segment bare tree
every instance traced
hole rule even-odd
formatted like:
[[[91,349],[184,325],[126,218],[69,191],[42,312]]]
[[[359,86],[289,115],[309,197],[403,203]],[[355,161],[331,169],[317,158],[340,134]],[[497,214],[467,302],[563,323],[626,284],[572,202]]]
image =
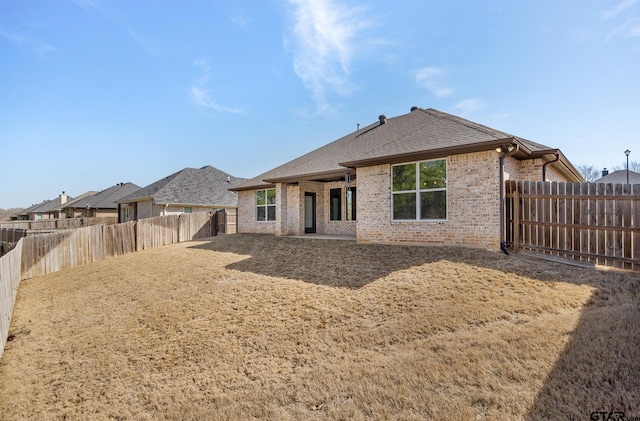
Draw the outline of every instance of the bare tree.
[[[640,162],[638,161],[629,161],[629,170],[632,171],[640,173]],[[626,170],[626,161],[621,164],[622,165],[617,165],[613,167],[612,166],[612,171],[622,170]]]
[[[592,182],[600,178],[601,174],[599,169],[595,165],[585,164],[577,165],[577,169],[583,177],[587,182]]]

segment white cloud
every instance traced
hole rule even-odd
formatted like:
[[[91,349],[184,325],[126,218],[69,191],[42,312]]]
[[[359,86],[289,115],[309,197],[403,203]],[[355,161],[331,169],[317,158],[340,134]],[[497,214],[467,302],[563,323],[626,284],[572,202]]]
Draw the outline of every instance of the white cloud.
[[[609,42],[615,38],[622,37],[627,38],[631,38],[640,36],[640,21],[637,19],[630,19],[625,22],[619,26],[609,33],[605,39],[605,43]]]
[[[442,68],[434,67],[425,67],[415,72],[415,80],[418,85],[426,89],[436,96],[439,97],[445,97],[449,96],[453,93],[453,89],[444,85],[443,82],[446,73]]]
[[[630,38],[640,36],[640,20],[636,11],[631,10],[640,0],[621,0],[616,6],[609,10],[604,11],[601,15],[603,19],[615,22],[616,27],[610,30],[604,41],[606,44],[616,38]]]
[[[618,15],[622,12],[634,6],[634,4],[638,2],[638,0],[623,0],[616,5],[613,9],[602,12],[602,16],[604,19],[608,19]]]
[[[41,58],[46,58],[46,55],[51,52],[57,51],[57,49],[46,43],[41,41],[37,40],[15,33],[7,32],[0,27],[0,34],[8,40],[14,45],[22,49],[33,52]]]
[[[194,61],[194,65],[200,69],[203,73],[189,89],[189,95],[191,99],[197,106],[219,112],[226,112],[240,114],[245,113],[241,110],[236,108],[220,105],[213,99],[207,86],[212,75],[211,67],[207,61],[202,59]]]
[[[459,101],[455,104],[454,108],[459,111],[463,113],[468,113],[480,110],[485,108],[485,104],[483,100],[479,99],[466,99]]]
[[[295,72],[312,94],[318,112],[323,113],[331,111],[331,107],[327,98],[327,93],[331,92],[343,95],[347,94],[354,88],[349,78],[349,68],[355,52],[358,37],[364,29],[371,25],[364,15],[364,9],[350,7],[335,0],[288,0],[293,8],[292,42],[285,41],[285,45],[293,50],[293,62]]]

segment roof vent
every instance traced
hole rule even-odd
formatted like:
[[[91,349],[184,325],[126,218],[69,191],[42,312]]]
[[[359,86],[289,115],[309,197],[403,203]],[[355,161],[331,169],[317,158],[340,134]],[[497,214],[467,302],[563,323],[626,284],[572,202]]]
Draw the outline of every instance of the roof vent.
[[[386,116],[383,114],[378,117],[381,125],[386,123]]]
[[[418,107],[416,106],[412,106],[410,110],[412,112],[418,109]]]
[[[603,177],[609,174],[609,170],[608,172],[607,168],[604,168],[602,171],[602,177]]]

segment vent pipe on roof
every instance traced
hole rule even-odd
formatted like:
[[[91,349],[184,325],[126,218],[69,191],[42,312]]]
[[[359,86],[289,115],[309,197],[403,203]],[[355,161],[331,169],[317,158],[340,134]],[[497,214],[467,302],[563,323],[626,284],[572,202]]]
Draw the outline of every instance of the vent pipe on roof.
[[[418,107],[416,106],[412,106],[410,110],[412,112],[418,109]]]
[[[381,125],[386,123],[386,116],[383,114],[378,117]]]
[[[609,172],[607,168],[604,168],[602,171],[602,177],[603,177],[609,174]]]

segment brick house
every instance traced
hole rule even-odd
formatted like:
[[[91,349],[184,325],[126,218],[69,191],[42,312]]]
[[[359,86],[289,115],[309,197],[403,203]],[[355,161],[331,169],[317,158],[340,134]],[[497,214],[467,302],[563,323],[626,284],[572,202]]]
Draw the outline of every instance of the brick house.
[[[503,238],[502,209],[504,179],[584,182],[583,178],[560,150],[529,141],[437,110],[412,107],[410,113],[393,118],[379,117],[379,121],[372,124],[232,188],[238,192],[238,233],[268,233],[280,236],[303,235],[307,233],[355,236],[359,242],[466,245],[494,249],[499,248]]]

